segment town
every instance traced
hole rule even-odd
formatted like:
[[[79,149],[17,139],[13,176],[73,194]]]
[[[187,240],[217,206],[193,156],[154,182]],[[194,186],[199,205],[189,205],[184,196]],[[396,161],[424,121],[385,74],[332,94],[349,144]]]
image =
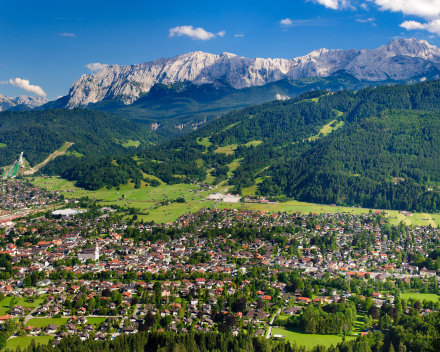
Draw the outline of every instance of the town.
[[[234,209],[203,208],[197,212],[183,214],[173,223],[145,223],[127,208],[107,207],[87,198],[65,201],[59,191],[49,192],[15,180],[3,183],[2,210],[7,211],[57,203],[58,209],[30,212],[2,221],[0,243],[3,249],[0,253],[0,315],[2,348],[15,339],[33,338],[43,343],[59,344],[63,338],[77,334],[81,339],[110,340],[122,334],[133,334],[139,331],[184,333],[191,332],[231,332],[236,335],[244,331],[270,339],[289,339],[289,327],[295,328],[295,334],[332,334],[334,343],[390,328],[398,316],[427,316],[439,310],[440,304],[437,298],[440,262],[440,230],[429,226],[390,225],[385,212],[375,211],[362,215],[354,215],[347,212],[321,213],[241,211]],[[312,320],[319,313],[327,324],[317,326]],[[338,321],[331,320],[332,310],[341,316]]]

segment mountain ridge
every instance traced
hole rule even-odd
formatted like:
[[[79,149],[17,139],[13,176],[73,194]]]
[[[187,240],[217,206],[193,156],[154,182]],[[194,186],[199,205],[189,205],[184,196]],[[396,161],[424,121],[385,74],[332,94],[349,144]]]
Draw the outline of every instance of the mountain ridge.
[[[44,97],[34,97],[22,95],[16,97],[10,98],[1,94],[0,95],[0,111],[13,110],[29,110],[34,108],[39,107],[49,102],[49,100]]]
[[[217,55],[198,51],[180,55],[170,58],[162,58],[148,62],[128,66],[118,65],[108,65],[97,73],[83,75],[73,84],[63,103],[65,108],[84,107],[91,103],[107,100],[119,99],[126,105],[131,104],[148,91],[157,83],[170,84],[186,81],[199,85],[206,83],[212,83],[219,79],[223,80],[236,89],[267,84],[282,79],[294,80],[311,77],[325,77],[342,70],[362,81],[402,80],[423,74],[433,69],[440,70],[440,49],[423,40],[409,39],[394,39],[388,44],[375,49],[348,50],[320,48],[306,55],[291,59],[269,59],[258,58],[252,59],[229,53]]]

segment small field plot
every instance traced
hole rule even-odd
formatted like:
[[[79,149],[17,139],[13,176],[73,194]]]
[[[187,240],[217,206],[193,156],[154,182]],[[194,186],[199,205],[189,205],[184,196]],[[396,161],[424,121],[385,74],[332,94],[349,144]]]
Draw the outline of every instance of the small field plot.
[[[98,325],[106,321],[108,319],[104,317],[85,317],[87,318],[87,322],[86,324]]]
[[[35,345],[41,344],[42,345],[47,345],[49,341],[54,337],[52,336],[25,336],[21,337],[15,337],[8,340],[6,345],[6,349],[11,349],[9,350],[15,351],[19,345],[22,351],[26,349],[29,345],[31,345],[32,340],[36,341],[35,342]]]
[[[422,302],[425,300],[429,301],[436,302],[439,300],[440,296],[436,294],[430,294],[412,293],[403,293],[400,295],[401,299],[407,299],[412,298],[421,302]]]
[[[122,146],[127,147],[138,147],[141,143],[140,141],[128,140],[128,141],[122,144]]]
[[[234,144],[226,146],[217,148],[214,152],[217,153],[226,153],[224,154],[229,155],[234,154],[235,150],[237,147],[237,145],[235,144]]]
[[[342,341],[342,337],[331,335],[305,334],[293,329],[276,329],[272,329],[272,334],[286,336],[286,340],[291,343],[296,342],[297,346],[304,346],[308,348],[312,348],[318,345],[323,345],[326,347],[335,346]],[[355,339],[355,337],[351,337],[347,336],[346,339],[347,340]]]
[[[28,302],[28,298],[21,298],[16,301],[13,306],[17,306],[20,305],[24,307],[25,308],[34,308],[38,307],[43,304],[44,300],[45,299],[35,299],[34,302]],[[5,310],[10,309],[10,303],[13,297],[5,297],[0,303],[0,309]]]
[[[26,324],[26,326],[39,327],[43,328],[51,324],[54,324],[58,326],[61,326],[66,324],[68,320],[68,318],[34,318],[29,320]]]

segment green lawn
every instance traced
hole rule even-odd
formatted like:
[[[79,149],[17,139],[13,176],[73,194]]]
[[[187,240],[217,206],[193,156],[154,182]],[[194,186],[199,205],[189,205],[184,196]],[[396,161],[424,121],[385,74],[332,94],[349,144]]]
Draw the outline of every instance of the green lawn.
[[[354,327],[353,332],[359,334],[364,326],[365,320],[365,315],[361,313],[356,315],[356,320],[354,323]]]
[[[8,147],[6,146],[8,145],[4,143],[0,143],[0,148]]]
[[[90,317],[92,318],[86,317],[87,319],[87,324],[97,325],[102,323],[106,321],[107,318],[103,317]]]
[[[329,348],[332,344],[335,346],[342,341],[342,337],[331,335],[305,334],[293,329],[280,329],[276,328],[272,330],[272,335],[281,335],[286,336],[286,340],[292,342],[290,343],[296,342],[297,346],[305,346],[308,348],[312,348],[318,345],[323,345]],[[346,339],[347,340],[355,339],[355,337],[351,337],[347,336]]]
[[[29,320],[26,324],[26,326],[39,327],[43,328],[51,324],[55,324],[59,326],[67,324],[68,318],[34,318]]]
[[[8,349],[15,351],[19,345],[22,351],[28,347],[31,343],[33,339],[34,340],[36,345],[40,344],[43,345],[47,345],[50,339],[54,339],[53,338],[52,336],[26,336],[22,337],[18,337],[12,338],[7,341],[6,348],[10,348]]]
[[[421,302],[424,300],[435,302],[436,302],[439,300],[440,296],[436,294],[431,294],[411,293],[402,293],[400,297],[403,299],[407,299],[412,298]]]
[[[284,314],[279,314],[276,319],[279,320],[285,320],[289,319],[292,315]]]
[[[40,298],[39,299],[35,299],[33,303],[27,302],[27,298],[20,298],[22,299],[18,299],[17,303],[13,305],[16,306],[20,305],[26,308],[28,307],[33,308],[39,307],[39,306],[43,304],[44,299]],[[1,301],[0,304],[0,312],[10,309],[10,305],[11,299],[14,297],[7,297]]]

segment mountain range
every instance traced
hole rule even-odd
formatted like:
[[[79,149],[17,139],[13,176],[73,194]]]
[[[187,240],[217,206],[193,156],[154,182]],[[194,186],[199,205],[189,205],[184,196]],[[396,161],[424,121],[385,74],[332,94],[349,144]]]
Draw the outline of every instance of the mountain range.
[[[17,111],[20,110],[29,110],[34,108],[39,107],[47,103],[49,100],[44,97],[34,97],[22,95],[12,98],[7,97],[1,94],[0,95],[0,111],[13,110]]]
[[[263,85],[283,79],[294,80],[316,77],[327,77],[339,71],[344,71],[359,80],[369,82],[403,80],[422,75],[438,73],[440,68],[440,49],[423,40],[409,39],[393,39],[389,44],[373,50],[365,49],[357,50],[323,49],[315,50],[307,55],[288,60],[279,58],[275,59],[247,58],[228,53],[217,55],[198,51],[169,58],[163,58],[149,62],[129,66],[117,65],[108,65],[95,74],[82,75],[72,86],[68,95],[61,99],[65,108],[85,107],[89,104],[107,100],[118,100],[126,105],[131,104],[148,92],[157,83],[168,85],[178,82],[188,81],[198,85],[213,83],[218,80],[222,80],[236,89]]]

